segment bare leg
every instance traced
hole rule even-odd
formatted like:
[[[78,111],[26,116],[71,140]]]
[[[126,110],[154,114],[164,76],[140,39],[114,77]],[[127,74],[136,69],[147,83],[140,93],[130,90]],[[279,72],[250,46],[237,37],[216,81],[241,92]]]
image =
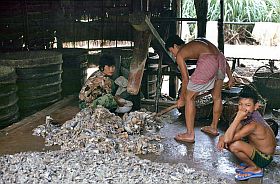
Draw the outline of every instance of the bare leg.
[[[223,82],[222,80],[216,80],[214,86],[214,87],[211,92],[211,93],[213,100],[213,117],[211,125],[209,126],[202,127],[201,131],[208,133],[215,136],[218,136],[219,134],[217,127],[218,125],[219,119],[221,115],[223,107],[222,104],[221,93]]]
[[[218,122],[220,118],[222,111],[223,108],[222,103],[221,93],[223,82],[222,80],[216,80],[214,86],[214,87],[211,93],[212,94],[213,102],[213,118],[212,122],[210,126],[217,131]]]
[[[195,138],[194,129],[194,123],[196,110],[195,105],[195,98],[199,92],[187,91],[185,107],[185,120],[187,131],[187,132],[182,134],[178,134],[175,139],[178,140],[188,142],[194,142],[194,136]]]
[[[193,136],[194,139],[194,124],[196,111],[195,102],[195,97],[196,97],[198,93],[197,92],[187,91],[186,102],[185,107],[185,114],[186,122],[187,132]]]
[[[236,141],[229,146],[229,150],[237,157],[249,167],[243,170],[246,172],[260,172],[261,170],[262,169],[256,166],[256,165],[250,158],[253,152],[254,147],[247,143],[243,141]]]

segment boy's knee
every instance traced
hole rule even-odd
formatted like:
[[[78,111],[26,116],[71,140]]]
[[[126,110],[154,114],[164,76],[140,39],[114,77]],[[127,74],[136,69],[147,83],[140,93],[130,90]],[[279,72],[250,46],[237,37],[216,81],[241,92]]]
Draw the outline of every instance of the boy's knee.
[[[234,153],[235,152],[239,152],[241,147],[241,145],[239,141],[236,141],[232,143],[229,145],[229,151]]]

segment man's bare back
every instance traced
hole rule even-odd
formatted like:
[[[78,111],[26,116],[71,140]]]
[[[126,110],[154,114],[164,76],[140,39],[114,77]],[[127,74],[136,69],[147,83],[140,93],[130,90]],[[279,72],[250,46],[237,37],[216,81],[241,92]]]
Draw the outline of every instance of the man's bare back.
[[[184,59],[198,59],[201,54],[205,53],[216,54],[220,53],[220,52],[212,43],[204,41],[198,40],[194,40],[186,44],[179,50],[177,55],[181,55]]]

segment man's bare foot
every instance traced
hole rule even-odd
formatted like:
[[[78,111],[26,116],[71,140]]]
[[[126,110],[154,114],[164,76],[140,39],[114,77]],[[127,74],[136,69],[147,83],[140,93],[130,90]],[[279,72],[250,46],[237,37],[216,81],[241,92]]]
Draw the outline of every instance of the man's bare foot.
[[[175,136],[177,137],[173,138],[177,141],[190,143],[194,143],[195,142],[194,139],[194,134],[184,133],[182,133]]]
[[[207,133],[214,136],[218,136],[219,134],[219,132],[215,129],[210,126],[205,126],[201,128],[201,131],[205,133]]]
[[[187,135],[189,133],[185,132],[184,133],[180,133],[175,136],[178,137],[176,136],[180,137],[183,137]]]

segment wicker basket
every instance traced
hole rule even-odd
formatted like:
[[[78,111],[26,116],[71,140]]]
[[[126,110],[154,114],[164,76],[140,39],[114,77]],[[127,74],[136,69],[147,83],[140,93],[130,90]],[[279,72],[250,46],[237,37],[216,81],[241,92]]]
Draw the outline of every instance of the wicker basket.
[[[280,95],[279,97],[280,91],[280,72],[275,72],[270,68],[267,66],[262,66],[257,69],[253,77],[253,82],[256,87],[256,88],[262,96],[268,100],[267,105],[272,108],[280,108]],[[269,72],[264,72],[258,73],[261,68],[266,68],[270,69]]]

